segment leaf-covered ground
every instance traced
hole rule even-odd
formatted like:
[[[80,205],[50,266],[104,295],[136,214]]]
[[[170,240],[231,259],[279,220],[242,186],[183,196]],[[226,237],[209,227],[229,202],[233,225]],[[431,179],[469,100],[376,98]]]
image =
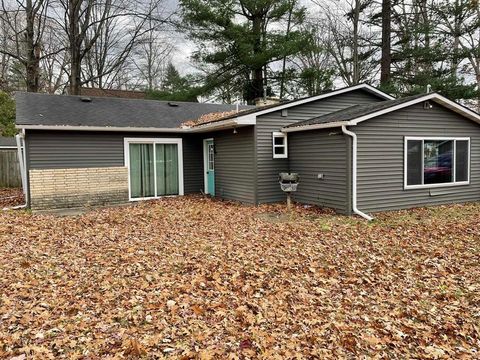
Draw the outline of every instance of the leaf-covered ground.
[[[480,203],[380,214],[374,224],[316,209],[295,208],[288,214],[281,205],[250,207],[220,202],[198,197],[183,197],[139,204],[135,206],[97,210],[78,217],[59,217],[31,214],[25,211],[0,213],[0,357],[10,359],[111,359],[134,358],[224,359],[425,358],[480,358]]]
[[[22,189],[16,188],[0,188],[0,210],[4,208],[8,208],[24,204],[24,198],[23,194]]]

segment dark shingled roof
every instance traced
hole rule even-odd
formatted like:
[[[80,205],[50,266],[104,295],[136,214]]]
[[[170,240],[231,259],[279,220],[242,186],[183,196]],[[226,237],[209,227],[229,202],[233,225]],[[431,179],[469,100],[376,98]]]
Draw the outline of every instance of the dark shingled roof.
[[[146,99],[146,91],[117,90],[119,89],[105,89],[86,87],[81,87],[81,96],[108,97],[126,98],[133,99]]]
[[[15,94],[16,104],[16,125],[81,126],[130,127],[178,128],[183,122],[196,119],[205,114],[236,110],[236,105],[198,103],[131,99],[96,97],[90,97],[90,102],[81,101],[84,96],[51,95],[45,94],[20,92]],[[240,105],[240,110],[252,108],[250,106]]]
[[[362,105],[356,105],[334,112],[302,121],[286,126],[288,128],[312,125],[329,123],[332,122],[345,122],[379,111],[419,98],[423,97],[427,94],[420,94],[416,95],[392,100],[390,100]]]
[[[16,139],[13,137],[6,137],[0,136],[0,148],[5,147],[9,147],[16,146]]]

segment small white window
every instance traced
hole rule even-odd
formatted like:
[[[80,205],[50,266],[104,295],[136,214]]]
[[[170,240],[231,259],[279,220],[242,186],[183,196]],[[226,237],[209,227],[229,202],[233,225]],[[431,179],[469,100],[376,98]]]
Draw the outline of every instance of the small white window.
[[[287,138],[286,134],[279,132],[273,132],[272,136],[273,144],[273,158],[286,158],[288,157],[287,142]]]

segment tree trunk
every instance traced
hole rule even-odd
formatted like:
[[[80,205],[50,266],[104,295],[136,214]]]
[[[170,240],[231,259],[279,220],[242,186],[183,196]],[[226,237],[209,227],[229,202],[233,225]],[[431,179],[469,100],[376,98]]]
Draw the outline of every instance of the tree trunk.
[[[81,52],[81,41],[79,41],[79,17],[81,0],[69,0],[69,11],[68,15],[69,19],[69,39],[70,61],[70,72],[69,81],[70,95],[81,95]]]
[[[32,0],[27,0],[25,9],[26,11],[26,21],[25,42],[27,54],[25,63],[26,69],[26,86],[28,92],[39,92],[39,66],[40,50],[35,40],[35,16],[33,7]],[[38,21],[42,21],[40,18]]]
[[[381,66],[381,75],[380,79],[381,85],[386,85],[390,82],[391,78],[391,60],[392,62],[391,53],[391,0],[382,0],[382,43]]]
[[[280,98],[281,100],[284,96],[285,90],[285,80],[286,62],[287,58],[285,57],[283,58],[282,67],[281,83],[280,88]],[[288,41],[288,39],[290,32],[292,17],[293,8],[293,4],[291,4],[289,11],[287,26],[286,33],[286,38]]]
[[[355,85],[359,83],[360,76],[359,71],[359,25],[360,9],[360,5],[361,0],[356,0],[355,3],[354,15],[353,24],[353,64],[352,85]]]
[[[253,77],[252,82],[252,86],[251,99],[246,99],[249,103],[253,104],[255,99],[263,97],[263,65],[257,65],[252,69]],[[254,45],[253,47],[254,57],[262,52],[262,44],[261,46],[262,38],[262,20],[261,15],[254,15],[253,20],[253,32],[255,35]]]

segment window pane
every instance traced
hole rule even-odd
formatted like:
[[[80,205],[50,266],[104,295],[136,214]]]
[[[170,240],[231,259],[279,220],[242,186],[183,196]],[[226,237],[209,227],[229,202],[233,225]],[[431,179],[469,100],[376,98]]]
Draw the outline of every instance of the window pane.
[[[214,152],[215,152],[214,144],[208,144],[208,171],[214,171],[214,162],[215,156]]]
[[[456,143],[456,182],[463,181],[468,181],[468,157],[469,145],[468,141],[464,140],[457,140]]]
[[[130,175],[131,197],[136,198],[152,197],[155,196],[154,179],[153,148],[153,144],[129,144]]]
[[[453,141],[449,140],[424,140],[424,184],[430,184],[447,183],[453,181],[452,172]]]
[[[423,172],[422,165],[422,150],[421,148],[422,144],[422,140],[408,140],[407,145],[407,185],[422,185],[422,176]]]
[[[274,144],[277,145],[283,145],[284,143],[284,137],[280,137],[276,136],[274,138]]]
[[[283,147],[274,147],[274,154],[277,155],[284,155],[285,153],[285,148]]]
[[[172,195],[177,195],[179,191],[178,176],[178,148],[176,144],[156,144],[156,164],[157,186],[157,196]]]

